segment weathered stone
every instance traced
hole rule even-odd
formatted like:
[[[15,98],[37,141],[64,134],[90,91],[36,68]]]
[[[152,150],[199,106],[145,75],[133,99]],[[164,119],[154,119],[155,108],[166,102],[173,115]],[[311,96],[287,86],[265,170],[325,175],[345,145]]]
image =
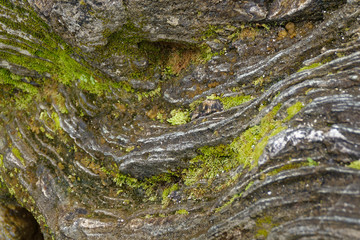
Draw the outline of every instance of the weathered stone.
[[[0,235],[1,239],[28,239],[39,240],[43,239],[39,226],[36,221],[33,217],[28,211],[17,204],[11,197],[7,197],[3,194],[1,194],[0,202],[1,200],[0,209]]]
[[[251,239],[330,238],[353,239],[359,235],[360,223],[359,193],[360,125],[359,83],[360,79],[360,9],[358,1],[136,1],[86,1],[3,1],[0,5],[0,164],[1,186],[6,186],[16,199],[36,217],[46,239],[184,239]],[[46,20],[50,27],[37,17],[33,9]]]
[[[328,10],[334,7],[337,7],[342,4],[346,3],[346,0],[336,1],[338,0],[328,0],[324,1],[312,0],[294,0],[296,1],[290,0],[276,0],[271,3],[269,9],[269,13],[267,17],[269,20],[282,19],[286,20],[291,19],[307,19],[305,20],[314,19],[320,19],[323,17],[323,13]]]

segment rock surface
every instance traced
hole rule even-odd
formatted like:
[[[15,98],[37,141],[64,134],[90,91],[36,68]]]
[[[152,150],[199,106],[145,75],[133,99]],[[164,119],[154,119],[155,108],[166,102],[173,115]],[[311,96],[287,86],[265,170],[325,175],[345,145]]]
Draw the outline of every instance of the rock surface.
[[[0,5],[0,173],[2,183],[21,205],[32,213],[41,226],[45,239],[178,239],[356,239],[360,234],[360,144],[360,5],[359,1],[289,1],[285,0],[265,1],[134,1],[32,1],[3,0]],[[206,108],[209,103],[216,103],[216,109]]]

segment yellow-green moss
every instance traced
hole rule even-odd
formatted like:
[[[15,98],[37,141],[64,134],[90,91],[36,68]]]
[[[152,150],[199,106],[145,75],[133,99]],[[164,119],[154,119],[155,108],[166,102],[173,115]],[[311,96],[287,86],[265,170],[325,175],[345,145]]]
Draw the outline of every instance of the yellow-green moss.
[[[281,172],[283,171],[299,168],[305,166],[306,166],[309,164],[301,162],[303,163],[297,163],[287,164],[283,166],[268,173],[267,174],[267,175],[272,176],[276,175]]]
[[[313,158],[308,157],[307,159],[309,167],[310,166],[316,166],[320,164],[312,159]]]
[[[12,148],[12,152],[16,158],[20,160],[23,165],[25,165],[25,161],[21,155],[20,150],[14,147]]]
[[[163,189],[163,186],[171,186],[164,189],[160,198],[164,208],[171,202],[168,196],[171,192],[176,191],[180,186],[174,182],[178,181],[178,176],[176,172],[170,172],[164,173],[140,180],[124,174],[120,173],[118,166],[114,163],[110,168],[102,167],[100,169],[107,177],[111,178],[118,188],[117,194],[123,194],[128,195],[134,193],[138,190],[145,191],[145,195],[141,197],[143,202],[150,201],[155,201],[159,199],[158,190]]]
[[[85,63],[79,56],[77,61],[72,57],[76,53],[76,49],[71,49],[60,37],[53,33],[43,20],[38,17],[36,13],[25,5],[21,6],[16,6],[7,0],[3,0],[0,4],[4,6],[14,6],[9,8],[9,12],[13,11],[19,18],[15,19],[0,17],[0,22],[8,28],[19,31],[29,35],[39,41],[31,41],[21,37],[20,35],[14,35],[7,32],[3,34],[2,43],[12,46],[15,50],[4,51],[0,52],[0,57],[11,64],[21,66],[44,76],[37,78],[15,75],[5,68],[0,68],[0,84],[2,88],[6,88],[9,93],[5,96],[1,96],[1,102],[6,102],[8,108],[12,103],[16,109],[25,109],[32,105],[30,103],[44,94],[42,90],[46,85],[50,84],[49,77],[57,82],[69,85],[76,81],[79,81],[78,86],[82,89],[94,94],[101,95],[108,91],[110,86],[117,85],[110,81],[98,71],[94,70],[91,66]],[[63,114],[66,110],[62,108]],[[13,92],[17,94],[10,94]]]
[[[322,65],[322,63],[314,63],[308,66],[305,66],[299,69],[297,72],[300,72],[306,70],[312,69],[318,67]]]
[[[360,160],[355,161],[351,162],[348,166],[351,168],[357,169],[360,170]]]
[[[171,111],[170,114],[172,117],[166,120],[172,125],[179,125],[187,123],[190,119],[190,115],[189,111],[185,110],[177,109],[175,109]]]
[[[52,120],[53,118],[55,131],[60,129],[61,128],[60,125],[60,120],[58,114],[56,112],[52,112],[51,116]]]
[[[178,190],[179,188],[178,184],[173,184],[172,186],[163,190],[162,197],[162,203],[163,207],[167,207],[168,206],[170,202],[169,195],[170,194],[173,192]]]
[[[152,101],[155,97],[159,97],[161,94],[161,87],[159,87],[154,90],[146,92],[137,93],[138,101],[142,101],[144,97],[145,98],[150,98]]]
[[[255,237],[258,238],[265,238],[267,237],[270,230],[278,225],[278,224],[273,223],[272,217],[267,215],[266,215],[262,217],[257,219],[256,224],[257,231]]]
[[[223,105],[223,108],[226,110],[236,106],[240,105],[253,99],[254,98],[250,95],[242,95],[226,97],[222,97],[213,95],[211,96],[209,96],[208,99],[217,99],[221,101]]]
[[[223,50],[218,51],[214,51],[205,43],[204,43],[200,45],[200,56],[197,60],[197,62],[205,64],[203,63],[205,63],[212,59],[212,58],[216,56],[223,55],[225,53],[226,49],[225,47]]]
[[[223,172],[226,172],[240,165],[252,168],[257,164],[257,161],[267,143],[268,139],[267,135],[271,133],[276,129],[277,129],[276,133],[284,129],[281,125],[281,120],[275,121],[274,118],[281,105],[278,105],[261,120],[260,124],[252,127],[245,131],[229,145],[220,145],[212,147],[207,147],[207,146],[200,148],[200,154],[190,161],[191,166],[183,171],[183,178],[186,185],[191,185],[202,179],[206,179],[211,183],[214,178]]]
[[[299,112],[303,107],[304,106],[303,103],[299,102],[297,102],[291,106],[287,109],[287,113],[288,115],[284,120],[284,121],[288,121],[289,120]]]
[[[209,180],[214,178],[215,176],[223,171],[228,171],[233,168],[237,166],[237,162],[235,160],[235,153],[229,145],[220,145],[213,147],[208,147],[206,146],[199,149],[201,153],[196,157],[190,161],[190,167],[184,170],[183,173],[184,183],[189,186],[195,183],[200,180],[200,178]]]
[[[179,209],[181,210],[177,210],[175,214],[182,215],[187,215],[190,213],[185,209]]]
[[[205,179],[209,185],[210,185],[215,178],[221,174],[242,165],[246,167],[252,168],[257,165],[258,160],[262,154],[270,138],[276,135],[288,127],[284,124],[288,121],[301,109],[302,105],[301,103],[296,103],[287,109],[288,116],[282,120],[275,120],[275,116],[282,105],[278,105],[260,120],[260,124],[254,126],[247,129],[238,137],[233,140],[233,142],[228,145],[221,145],[210,147],[206,146],[199,149],[200,153],[201,153],[190,161],[190,167],[184,170],[182,177],[186,185],[192,186],[202,179]],[[221,187],[212,190],[221,189]],[[235,198],[240,196],[233,196]]]

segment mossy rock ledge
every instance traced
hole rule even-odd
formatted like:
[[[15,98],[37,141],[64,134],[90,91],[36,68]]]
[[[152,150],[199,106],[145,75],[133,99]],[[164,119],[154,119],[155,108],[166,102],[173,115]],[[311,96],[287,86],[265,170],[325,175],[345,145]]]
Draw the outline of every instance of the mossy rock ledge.
[[[128,0],[120,1],[70,0],[64,1],[0,0],[0,167],[1,239],[225,239],[360,239],[360,2],[356,0],[322,0],[206,1],[190,0],[178,1]],[[28,220],[32,215],[38,224]]]

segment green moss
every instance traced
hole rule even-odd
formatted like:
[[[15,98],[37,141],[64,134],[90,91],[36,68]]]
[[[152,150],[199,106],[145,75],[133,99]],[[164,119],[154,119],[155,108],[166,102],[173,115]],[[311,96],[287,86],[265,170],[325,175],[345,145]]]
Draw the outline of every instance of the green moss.
[[[237,152],[237,156],[238,162],[248,166],[252,167],[257,164],[257,161],[261,154],[263,149],[266,145],[269,138],[266,136],[276,129],[281,127],[281,120],[275,121],[274,118],[279,109],[281,105],[278,105],[261,120],[259,125],[250,128],[244,132],[241,136],[231,143],[231,147]],[[283,126],[280,130],[284,130]]]
[[[254,183],[254,181],[252,181],[245,187],[244,191],[241,192],[232,196],[232,198],[221,206],[215,209],[215,212],[219,212],[226,207],[233,203],[236,199],[241,197],[245,191],[246,192]]]
[[[117,193],[119,194],[120,193],[124,191],[124,189],[131,190],[136,189],[140,187],[140,185],[139,181],[135,178],[129,176],[118,172],[114,178],[113,179],[117,186],[121,188]]]
[[[242,165],[251,169],[252,168],[257,165],[258,160],[262,154],[270,138],[276,135],[287,128],[285,124],[288,121],[301,109],[302,104],[297,103],[287,109],[288,115],[284,120],[275,120],[275,116],[282,105],[278,105],[271,111],[261,119],[260,124],[251,127],[244,131],[240,136],[236,138],[228,145],[221,145],[210,147],[206,146],[199,149],[200,154],[190,161],[190,167],[184,170],[183,171],[183,179],[185,184],[189,186],[196,186],[196,183],[203,179],[210,185],[215,178],[223,173]],[[212,191],[220,190],[221,186],[216,188],[212,188]],[[234,199],[240,196],[237,194]],[[225,183],[226,186],[229,183]]]
[[[18,148],[13,147],[12,150],[12,152],[16,158],[20,160],[23,165],[25,165],[25,161],[21,155],[21,153]]]
[[[151,98],[152,101],[155,97],[157,97],[161,96],[161,87],[159,87],[154,90],[147,92],[137,93],[138,99],[138,101],[142,101],[144,97],[145,98]]]
[[[180,186],[174,182],[178,181],[178,176],[176,172],[170,172],[164,173],[140,180],[127,175],[121,173],[117,165],[113,164],[110,168],[102,167],[99,168],[101,172],[105,173],[109,178],[111,178],[118,188],[117,194],[123,194],[123,196],[127,197],[132,194],[132,197],[140,198],[138,197],[137,192],[146,192],[141,198],[141,202],[151,201],[151,202],[155,201],[159,198],[158,194],[159,190],[163,188],[164,185],[168,186],[171,185],[171,186],[164,189],[160,198],[162,201],[163,207],[166,207],[170,202],[168,196],[171,192],[176,191]]]
[[[142,41],[143,41],[143,34],[140,28],[139,28],[132,23],[132,22],[129,21],[123,25],[120,30],[110,35],[107,34],[107,32],[104,32],[104,36],[108,38],[108,43],[106,46],[107,52],[108,54],[115,53],[121,53],[134,56],[138,56],[139,54],[139,49],[134,45],[136,45]]]
[[[217,31],[218,29],[217,27],[213,25],[209,25],[206,30],[202,33],[203,39],[207,39],[213,37],[217,35]]]
[[[2,154],[0,154],[0,167],[3,168],[4,168],[4,164],[3,159],[4,158]]]
[[[264,82],[264,76],[263,78],[262,76],[258,78],[254,81],[254,85],[256,86],[260,85],[258,86],[262,86]]]
[[[130,152],[134,150],[135,148],[135,146],[130,146],[125,149],[126,152]]]
[[[318,164],[318,162],[314,161],[312,158],[308,157],[307,159],[309,167],[310,166],[317,166]]]
[[[243,40],[249,40],[253,41],[259,33],[260,31],[260,29],[256,27],[254,27],[250,24],[246,25],[248,26],[243,25],[239,28],[236,29],[236,31],[227,37],[230,40],[234,42],[240,39]]]
[[[299,102],[296,102],[296,103],[292,105],[292,106],[287,109],[287,112],[288,116],[283,120],[286,121],[287,121],[294,117],[303,107],[304,106],[303,103]]]
[[[179,209],[181,210],[177,210],[175,214],[182,215],[187,215],[190,213],[185,209]]]
[[[246,191],[254,184],[254,181],[252,181],[250,182],[249,183],[245,188],[245,192]]]
[[[268,176],[272,176],[276,175],[281,172],[284,171],[298,168],[306,166],[317,166],[318,164],[319,163],[315,161],[311,158],[307,158],[307,162],[303,162],[287,164],[283,166],[268,173],[267,174]]]
[[[171,66],[167,66],[163,69],[162,74],[162,75],[165,80],[169,80],[170,79],[174,76],[176,76],[176,74],[172,68]]]
[[[79,87],[84,90],[94,94],[100,95],[109,90],[109,86],[112,86],[108,79],[85,63],[78,55],[78,61],[73,58],[76,50],[69,47],[60,37],[53,33],[43,20],[37,16],[35,12],[24,5],[21,7],[17,6],[8,10],[20,18],[15,19],[0,17],[0,22],[8,28],[22,32],[29,35],[37,40],[30,41],[18,35],[14,35],[3,32],[0,33],[2,35],[1,42],[10,46],[10,48],[0,52],[0,58],[4,59],[11,64],[21,66],[30,70],[37,72],[43,76],[39,78],[32,78],[20,76],[9,72],[9,70],[0,68],[0,86],[8,88],[9,92],[7,101],[8,105],[14,102],[14,106],[18,109],[25,109],[31,106],[31,101],[43,94],[42,90],[50,81],[44,77],[46,75],[60,83],[69,85],[76,81],[79,81]],[[12,5],[6,1],[2,1],[1,5]],[[30,55],[25,53],[26,50]],[[17,94],[10,94],[13,92]]]
[[[51,117],[53,120],[55,125],[54,126],[55,131],[60,129],[61,128],[60,125],[60,120],[58,114],[56,112],[52,112]]]
[[[163,190],[162,197],[162,202],[163,208],[168,206],[170,202],[169,195],[170,194],[173,192],[178,190],[179,188],[178,184],[173,184],[172,186]]]
[[[184,111],[180,109],[175,109],[171,111],[170,114],[172,117],[166,120],[172,125],[177,125],[186,124],[190,119],[190,115],[189,111],[184,110]]]
[[[214,52],[213,52],[211,48],[205,43],[204,43],[202,44],[201,44],[199,48],[200,48],[200,58],[198,58],[198,62],[203,63],[203,64],[210,60],[214,57],[217,56],[222,55],[224,54],[226,49],[220,50],[222,51]]]
[[[210,180],[223,171],[228,171],[233,168],[237,166],[237,162],[235,160],[235,153],[229,145],[219,145],[214,147],[207,147],[207,146],[200,148],[201,154],[196,157],[190,161],[191,166],[183,171],[184,183],[189,186],[194,184],[201,179],[205,179]]]
[[[236,106],[240,105],[253,99],[253,97],[249,95],[242,95],[227,97],[221,97],[213,95],[211,96],[209,96],[208,99],[217,99],[221,101],[225,110],[229,109]]]
[[[352,168],[360,170],[360,160],[356,160],[358,161],[354,161],[350,163],[349,167]]]
[[[281,120],[275,121],[274,118],[281,105],[278,105],[262,119],[260,124],[252,127],[243,132],[240,137],[236,138],[230,145],[220,145],[212,147],[207,147],[207,146],[200,148],[200,154],[190,161],[191,166],[183,171],[183,177],[185,185],[192,185],[202,179],[206,179],[209,184],[219,175],[224,172],[226,172],[239,166],[240,165],[251,168],[257,164],[257,161],[267,143],[269,136],[274,131],[273,135],[286,128],[281,125]]]
[[[297,72],[300,72],[306,70],[312,69],[318,67],[322,65],[322,63],[314,63],[308,66],[305,66],[299,69]]]
[[[167,117],[163,116],[165,115],[160,112],[157,112],[157,114],[156,119],[160,121],[162,124],[166,118]]]
[[[283,166],[268,173],[267,174],[267,175],[272,176],[276,175],[281,172],[284,171],[298,168],[309,165],[306,163],[293,163],[291,164],[287,164]]]
[[[272,218],[271,216],[267,216],[267,215],[257,219],[256,224],[257,229],[256,236],[254,237],[259,238],[265,238],[267,237],[270,230],[278,225],[278,224],[273,223]]]

